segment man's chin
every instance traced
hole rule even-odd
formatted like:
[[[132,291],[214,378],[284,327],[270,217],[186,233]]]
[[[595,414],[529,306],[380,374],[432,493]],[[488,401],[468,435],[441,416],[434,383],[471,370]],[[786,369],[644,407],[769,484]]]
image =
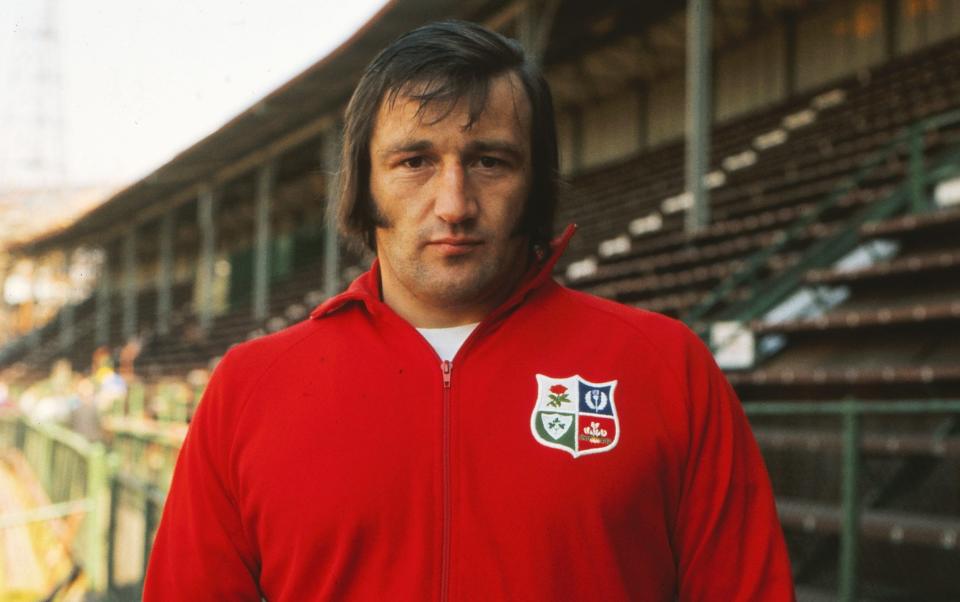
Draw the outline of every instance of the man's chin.
[[[489,294],[491,284],[488,279],[477,278],[475,274],[462,275],[453,273],[448,275],[440,280],[433,281],[424,287],[424,292],[430,297],[443,304],[460,306],[481,303]]]

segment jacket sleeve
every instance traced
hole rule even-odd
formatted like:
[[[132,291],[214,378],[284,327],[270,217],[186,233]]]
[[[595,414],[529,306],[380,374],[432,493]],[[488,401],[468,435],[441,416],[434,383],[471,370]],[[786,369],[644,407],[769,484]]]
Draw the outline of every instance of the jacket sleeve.
[[[257,586],[258,564],[254,549],[245,533],[232,485],[229,457],[236,426],[236,413],[241,401],[232,396],[227,355],[215,371],[194,416],[179,455],[148,565],[143,600],[147,602],[164,602],[173,600],[218,601],[226,600],[258,602],[262,599]]]
[[[691,332],[688,336],[686,359],[688,437],[679,504],[674,530],[674,547],[678,565],[679,597],[680,602],[713,600],[778,602],[795,600],[790,566],[782,530],[778,518],[771,485],[762,458],[739,400],[703,343]]]

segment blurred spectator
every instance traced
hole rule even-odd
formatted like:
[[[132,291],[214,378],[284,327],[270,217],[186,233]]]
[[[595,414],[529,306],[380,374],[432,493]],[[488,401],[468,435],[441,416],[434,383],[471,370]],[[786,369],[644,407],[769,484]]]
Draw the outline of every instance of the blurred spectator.
[[[22,411],[31,419],[42,422],[66,422],[72,409],[72,405],[75,401],[74,392],[74,375],[72,371],[70,362],[64,359],[58,359],[52,366],[50,376],[31,385],[19,398],[19,404]]]
[[[77,383],[76,388],[77,404],[70,416],[70,427],[91,442],[103,442],[105,433],[101,421],[100,413],[97,406],[95,386],[92,381],[86,378],[82,378]]]
[[[96,391],[95,396],[96,405],[101,412],[109,412],[117,402],[122,403],[125,398],[127,391],[126,381],[113,368],[113,364],[109,352],[104,346],[94,351],[93,362],[93,383]]]
[[[186,403],[184,421],[189,423],[205,388],[209,380],[210,374],[207,369],[199,369],[190,370],[187,377],[187,381],[191,387],[192,393]],[[211,359],[211,364],[215,366],[215,363]]]
[[[99,347],[93,352],[91,366],[91,372],[96,383],[99,382],[100,374],[102,370],[112,370],[112,363],[110,357],[110,350],[105,346]]]
[[[128,384],[134,382],[135,378],[135,371],[134,364],[136,359],[142,350],[142,340],[138,337],[131,337],[119,352],[119,374]]]

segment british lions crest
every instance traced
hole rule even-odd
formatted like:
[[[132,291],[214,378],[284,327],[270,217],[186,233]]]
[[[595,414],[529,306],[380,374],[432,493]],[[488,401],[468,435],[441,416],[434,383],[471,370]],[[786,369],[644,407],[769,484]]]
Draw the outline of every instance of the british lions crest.
[[[576,458],[582,455],[605,452],[615,447],[619,439],[619,423],[614,397],[617,381],[594,383],[576,375],[564,378],[555,378],[536,373],[538,392],[531,419],[531,430],[535,439],[544,446],[566,451]]]

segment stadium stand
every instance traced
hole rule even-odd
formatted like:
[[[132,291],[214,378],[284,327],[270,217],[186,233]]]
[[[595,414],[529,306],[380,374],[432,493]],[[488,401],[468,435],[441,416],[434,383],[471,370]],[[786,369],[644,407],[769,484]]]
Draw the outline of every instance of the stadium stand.
[[[213,359],[223,355],[231,345],[244,340],[278,330],[304,318],[313,304],[320,286],[320,265],[315,263],[298,269],[276,285],[271,299],[269,317],[264,320],[257,320],[252,317],[249,304],[244,304],[216,318],[208,333],[201,336],[195,317],[185,317],[170,335],[156,337],[147,345],[138,360],[138,370],[149,379],[167,376],[181,376],[193,369],[208,367]]]
[[[575,221],[582,227],[571,256],[593,256],[597,270],[573,271],[569,280],[572,285],[620,299],[620,288],[592,288],[622,275],[676,271],[720,257],[742,256],[769,243],[775,232],[812,208],[812,203],[832,190],[873,152],[892,139],[897,130],[917,120],[955,108],[960,76],[954,68],[936,78],[920,79],[928,88],[905,96],[897,92],[909,74],[941,71],[943,57],[960,57],[960,47],[955,40],[914,57],[895,61],[876,70],[863,84],[850,79],[828,89],[717,128],[713,136],[712,163],[717,171],[731,158],[752,152],[753,164],[735,169],[712,194],[714,220],[708,229],[692,238],[683,234],[682,142],[671,144],[605,169],[579,175],[572,181],[561,221]],[[811,239],[823,234],[830,223],[837,223],[855,208],[883,196],[891,182],[904,174],[903,162],[895,160],[846,197],[809,232]],[[625,217],[633,220],[625,232],[620,229]],[[809,110],[811,122],[795,119]],[[816,111],[828,97],[833,105]],[[774,146],[767,146],[773,138],[783,140]]]
[[[682,145],[668,145],[571,179],[563,217],[582,226],[577,251],[561,269],[569,286],[689,320],[692,312],[731,278],[759,260],[755,272],[723,293],[722,299],[692,321],[693,326],[724,316],[724,311],[750,301],[795,266],[802,271],[791,291],[813,290],[816,303],[752,318],[747,324],[759,351],[746,369],[728,370],[728,377],[744,401],[806,399],[935,399],[960,394],[960,252],[956,235],[960,212],[931,204],[918,214],[905,201],[885,214],[857,219],[909,187],[910,150],[903,132],[914,123],[960,109],[960,41],[953,40],[716,129],[713,136],[713,223],[693,236],[683,230]],[[861,538],[881,544],[864,551],[865,570],[879,583],[897,583],[922,574],[932,587],[951,588],[941,569],[955,556],[960,510],[950,477],[958,468],[956,419],[940,418],[928,421],[874,419],[866,422],[861,448],[874,477],[864,488]],[[835,421],[791,418],[753,419],[778,491],[778,507],[789,538],[799,580],[816,583],[833,557],[841,518],[836,470],[824,470],[823,461],[841,448]],[[923,133],[926,165],[946,165],[939,178],[956,177],[960,122],[956,117]],[[800,260],[823,243],[847,235],[846,249],[825,266],[803,269]],[[900,546],[926,561],[891,571],[891,549]],[[922,185],[924,198],[932,198],[936,182]],[[773,343],[764,358],[763,341]]]

